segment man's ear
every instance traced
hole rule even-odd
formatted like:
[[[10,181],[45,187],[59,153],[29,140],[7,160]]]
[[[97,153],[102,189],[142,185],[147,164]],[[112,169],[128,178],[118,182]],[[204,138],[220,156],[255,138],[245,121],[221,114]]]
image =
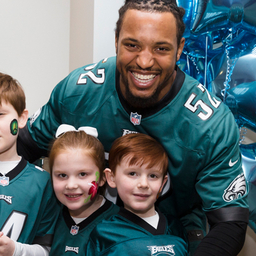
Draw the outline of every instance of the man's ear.
[[[21,115],[20,117],[19,115],[18,122],[18,127],[20,128],[24,128],[27,122],[28,118],[28,111],[29,110],[25,109],[24,110]]]
[[[119,38],[115,37],[115,45],[116,55],[118,51],[118,39]]]
[[[177,54],[177,62],[180,58],[181,54],[182,54],[185,42],[185,38],[183,37],[182,36],[180,43],[178,47]]]
[[[108,168],[107,167],[104,171],[107,181],[110,187],[115,188],[116,188],[115,177],[112,171]]]

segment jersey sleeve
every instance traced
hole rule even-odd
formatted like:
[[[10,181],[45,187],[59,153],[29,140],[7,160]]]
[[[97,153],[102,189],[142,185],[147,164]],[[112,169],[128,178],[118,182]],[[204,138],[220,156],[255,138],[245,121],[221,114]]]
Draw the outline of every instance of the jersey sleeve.
[[[235,207],[248,208],[247,200],[248,186],[242,168],[242,160],[239,145],[239,130],[236,124],[233,116],[230,111],[226,111],[226,114],[221,116],[220,120],[215,120],[210,131],[206,147],[205,160],[205,166],[199,173],[197,178],[196,189],[202,200],[204,211],[208,212],[226,207]],[[230,218],[225,217],[227,221]],[[243,220],[247,221],[247,217]]]

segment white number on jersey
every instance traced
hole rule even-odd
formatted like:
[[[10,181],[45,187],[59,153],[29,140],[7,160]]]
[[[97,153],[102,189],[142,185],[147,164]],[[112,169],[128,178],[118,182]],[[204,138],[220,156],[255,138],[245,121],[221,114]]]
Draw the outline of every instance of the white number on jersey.
[[[87,83],[87,77],[89,77],[94,83],[99,84],[103,84],[105,80],[105,69],[97,69],[97,75],[99,76],[97,76],[91,71],[85,73],[80,75],[80,76],[77,83],[79,85],[83,84],[83,85]]]
[[[4,234],[5,235],[12,239],[12,240],[17,241],[22,231],[25,224],[26,223],[27,215],[23,213],[15,211],[13,211],[8,218],[3,226],[1,230]]]
[[[199,111],[198,116],[200,118],[205,121],[206,120],[210,118],[213,113],[213,109],[208,105],[200,99],[193,104],[192,103],[196,97],[197,95],[194,93],[192,93],[184,105],[184,106],[192,112],[194,113],[199,109],[197,108],[201,107],[203,111]],[[221,103],[221,101],[219,101],[210,95],[208,91],[204,88],[202,84],[200,84],[197,86],[203,93],[206,92],[209,100],[213,108],[218,108]]]

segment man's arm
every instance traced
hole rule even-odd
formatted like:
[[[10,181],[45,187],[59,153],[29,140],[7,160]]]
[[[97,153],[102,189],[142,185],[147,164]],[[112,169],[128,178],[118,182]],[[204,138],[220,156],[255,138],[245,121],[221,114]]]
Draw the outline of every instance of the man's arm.
[[[213,256],[217,255],[226,256],[235,256],[239,253],[243,246],[245,239],[246,232],[249,216],[249,212],[248,208],[236,207],[228,207],[222,208],[207,213],[208,220],[210,225],[210,231],[202,241],[199,245],[194,255],[195,256]]]
[[[231,222],[227,222],[219,223],[213,226],[210,231],[207,235],[202,241],[199,245],[194,255],[195,256],[214,256],[218,255],[225,256],[237,256],[243,246],[245,239],[247,224],[246,222],[237,221],[237,222],[233,221]]]
[[[28,130],[27,126],[23,127],[25,128],[19,130],[19,133],[17,142],[17,146],[18,154],[22,156],[28,161],[32,163],[38,159],[43,156],[47,156],[47,151],[40,148],[37,145],[32,138]]]

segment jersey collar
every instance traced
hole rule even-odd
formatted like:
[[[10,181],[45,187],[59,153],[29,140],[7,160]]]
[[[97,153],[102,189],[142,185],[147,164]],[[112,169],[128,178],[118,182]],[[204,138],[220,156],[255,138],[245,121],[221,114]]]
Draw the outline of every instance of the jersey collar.
[[[118,214],[123,217],[141,227],[149,232],[153,235],[158,235],[165,234],[166,227],[167,225],[167,221],[164,215],[157,209],[155,210],[158,212],[159,216],[159,221],[157,229],[156,229],[149,224],[141,218],[138,216],[129,211],[122,207],[121,207],[119,212]]]

